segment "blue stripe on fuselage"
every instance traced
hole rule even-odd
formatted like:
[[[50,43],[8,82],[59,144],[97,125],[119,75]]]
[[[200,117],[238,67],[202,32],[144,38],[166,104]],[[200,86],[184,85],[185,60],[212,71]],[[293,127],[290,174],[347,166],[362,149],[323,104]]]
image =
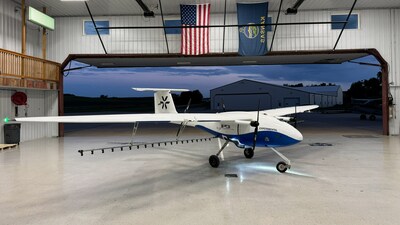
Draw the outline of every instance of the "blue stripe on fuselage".
[[[256,147],[280,147],[287,146],[299,143],[300,141],[278,132],[272,131],[259,131],[257,137]],[[253,141],[254,133],[249,133],[237,135],[229,135],[221,133],[215,131],[200,125],[197,125],[196,127],[214,135],[218,137],[222,137],[223,136],[228,138],[232,140],[236,140],[240,142],[242,144],[246,146],[253,146]]]

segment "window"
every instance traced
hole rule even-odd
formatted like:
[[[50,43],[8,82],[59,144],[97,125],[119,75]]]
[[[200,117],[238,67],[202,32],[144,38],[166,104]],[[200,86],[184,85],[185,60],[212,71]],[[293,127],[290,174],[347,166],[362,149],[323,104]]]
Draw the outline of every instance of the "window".
[[[97,35],[97,33],[92,21],[84,21],[84,34],[87,35]],[[109,21],[95,21],[97,28],[102,27],[109,27]],[[109,29],[100,29],[98,30],[100,35],[109,35],[110,31]]]
[[[173,26],[181,26],[181,20],[165,20],[164,23],[166,27]],[[181,28],[166,28],[165,31],[166,34],[181,34]]]
[[[346,29],[359,29],[359,15],[357,14],[351,14],[349,18],[348,22],[345,28]],[[343,14],[339,15],[331,15],[331,21],[334,22],[342,22],[346,21],[348,15],[346,14]],[[331,24],[331,29],[334,30],[339,29],[341,30],[345,24],[339,23],[334,23],[336,24]]]

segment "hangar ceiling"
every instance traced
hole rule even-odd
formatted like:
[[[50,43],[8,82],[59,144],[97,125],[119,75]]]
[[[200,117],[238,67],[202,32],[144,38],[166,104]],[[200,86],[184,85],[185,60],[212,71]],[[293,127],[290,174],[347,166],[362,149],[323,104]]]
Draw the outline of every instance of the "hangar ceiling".
[[[142,15],[143,12],[135,0],[120,0],[116,1],[104,0],[87,0],[88,3],[94,16],[130,15]],[[81,16],[88,16],[88,12],[84,6],[83,2],[54,0],[28,0],[27,4],[39,9],[43,7],[47,7],[47,14],[56,17]],[[225,1],[221,0],[161,0],[164,14],[179,14],[179,4],[207,3],[211,3],[212,13],[223,13]],[[300,10],[348,9],[351,7],[353,1],[345,0],[307,0],[301,5]],[[397,8],[400,8],[400,0],[359,0],[355,9]],[[260,2],[257,0],[226,0],[227,6],[226,8],[228,13],[232,12],[236,12],[236,2]],[[159,0],[142,0],[149,8],[157,14],[160,14]],[[280,0],[269,0],[269,11],[278,11],[280,2]],[[282,9],[286,9],[292,6],[297,0],[283,0]],[[22,0],[15,0],[20,3]]]

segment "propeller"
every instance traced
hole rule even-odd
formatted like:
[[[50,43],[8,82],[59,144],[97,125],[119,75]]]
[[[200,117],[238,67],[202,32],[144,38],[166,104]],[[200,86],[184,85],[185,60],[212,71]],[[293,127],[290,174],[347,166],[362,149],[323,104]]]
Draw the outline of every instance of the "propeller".
[[[259,121],[260,105],[260,101],[259,99],[257,114],[257,120],[255,121],[251,121],[250,124],[252,127],[255,127],[254,131],[253,142],[253,151],[255,150],[257,138],[259,125]]]

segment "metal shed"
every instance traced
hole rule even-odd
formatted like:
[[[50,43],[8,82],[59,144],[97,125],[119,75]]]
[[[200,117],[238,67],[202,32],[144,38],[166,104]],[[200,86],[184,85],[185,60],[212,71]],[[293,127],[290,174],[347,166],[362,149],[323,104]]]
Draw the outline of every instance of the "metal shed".
[[[257,110],[259,102],[260,104],[260,109],[267,109],[300,105],[315,104],[320,105],[320,107],[329,107],[338,104],[338,97],[330,93],[316,92],[312,92],[295,88],[266,83],[247,79],[243,79],[223,86],[215,88],[210,91],[211,109],[215,111],[230,110]],[[332,89],[332,88],[329,87],[325,90]],[[324,89],[322,86],[320,90]]]

